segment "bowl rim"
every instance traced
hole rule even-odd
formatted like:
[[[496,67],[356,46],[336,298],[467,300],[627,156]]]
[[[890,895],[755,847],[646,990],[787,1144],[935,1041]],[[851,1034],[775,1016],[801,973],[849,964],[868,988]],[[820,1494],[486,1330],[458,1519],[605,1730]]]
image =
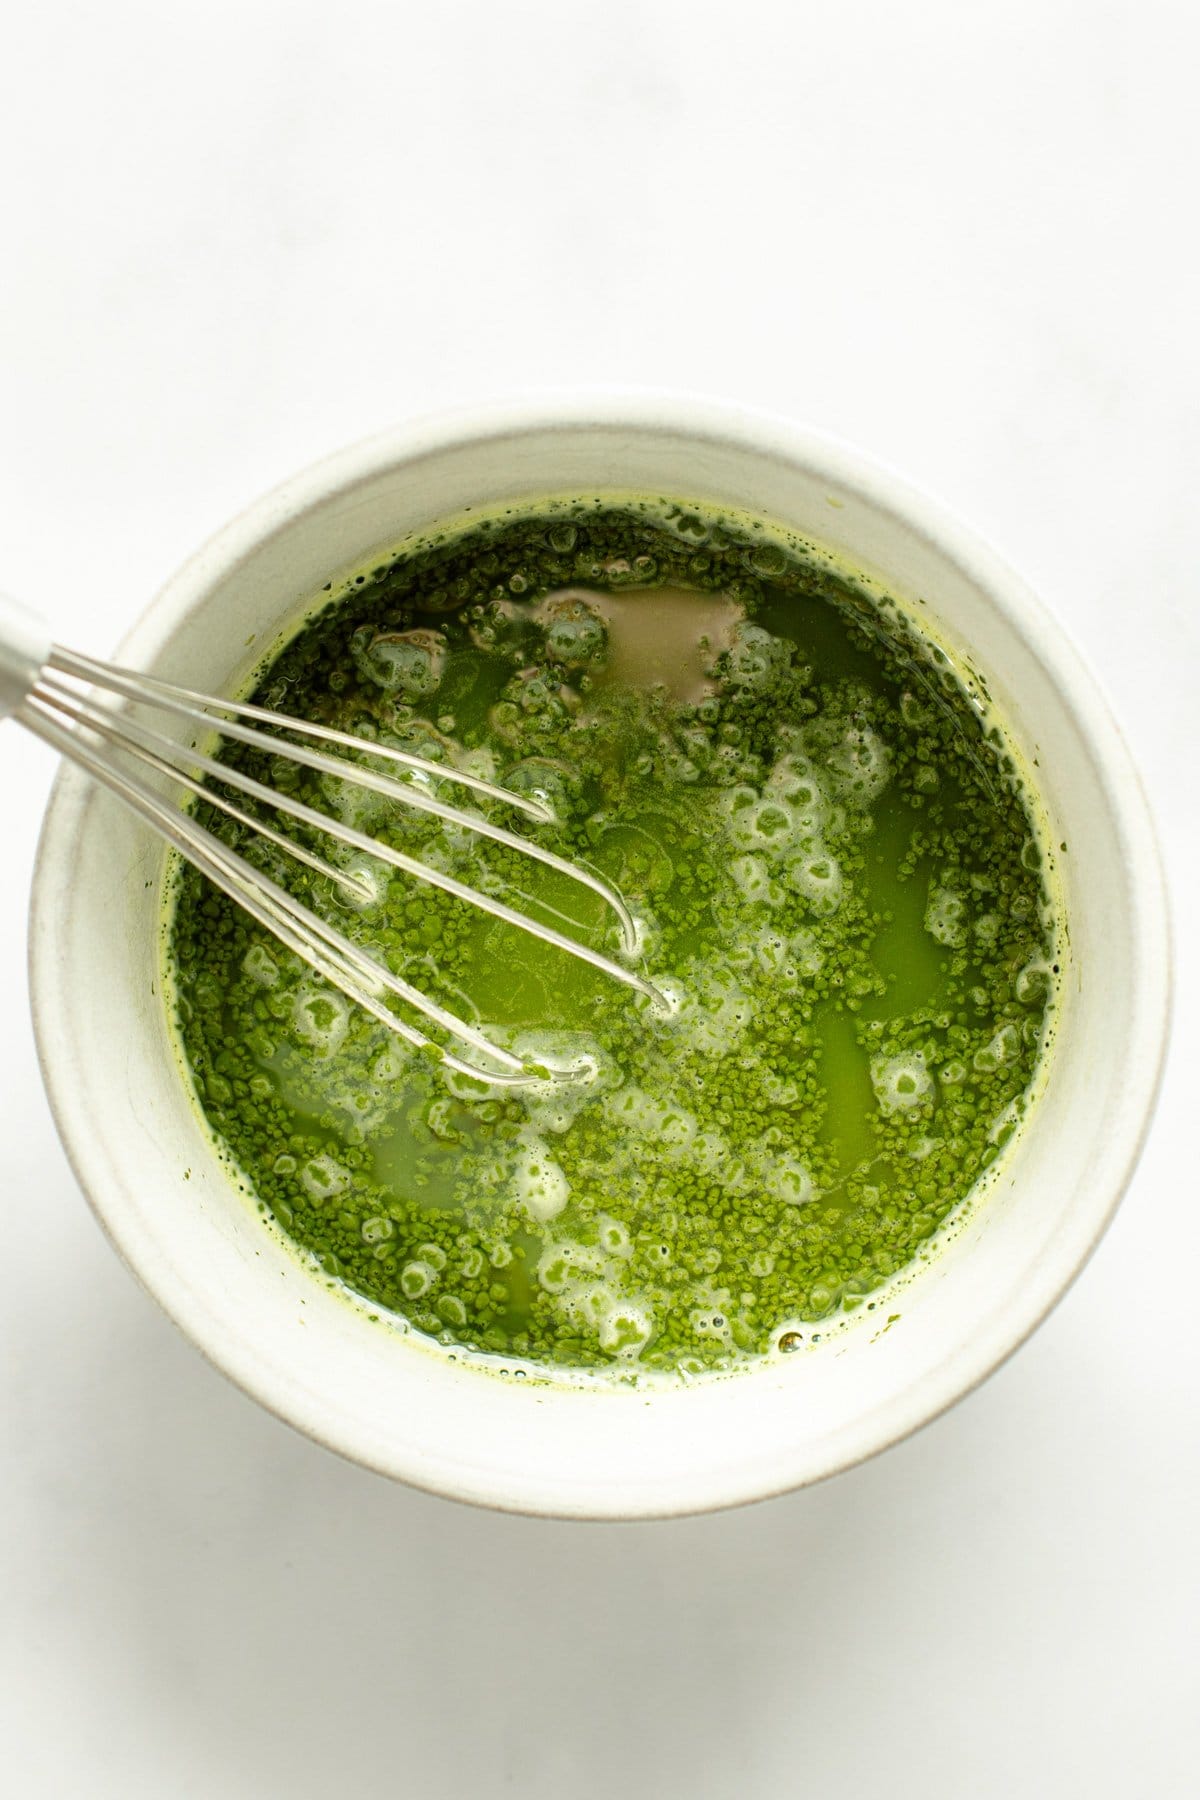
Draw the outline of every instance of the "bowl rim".
[[[823,1463],[764,1482],[733,1466],[667,1504],[568,1504],[534,1485],[497,1492],[492,1478],[404,1465],[302,1410],[278,1360],[213,1330],[204,1302],[169,1262],[121,1227],[121,1199],[134,1185],[116,1165],[97,1166],[93,1128],[71,1079],[70,987],[63,980],[51,910],[76,904],[62,873],[91,789],[86,777],[66,764],[56,776],[38,844],[30,905],[29,982],[37,1054],[52,1113],[74,1174],[104,1233],[145,1290],[207,1360],[282,1421],[349,1459],[416,1488],[498,1509],[544,1516],[624,1519],[677,1516],[746,1504],[828,1478],[894,1445],[936,1418],[999,1368],[1033,1333],[1085,1268],[1129,1185],[1153,1119],[1169,1038],[1173,947],[1164,871],[1146,794],[1100,683],[1074,643],[1020,576],[948,508],[881,462],[834,436],[770,413],[683,393],[607,389],[546,394],[419,417],[335,451],[262,494],[216,532],[171,576],[122,639],[114,655],[137,666],[158,656],[214,581],[333,492],[350,490],[397,465],[440,455],[465,443],[599,428],[651,435],[668,433],[772,458],[822,476],[901,522],[987,595],[1019,632],[1056,685],[1065,689],[1083,731],[1129,861],[1129,917],[1135,954],[1121,1131],[1106,1160],[1106,1178],[1085,1226],[1065,1235],[1023,1306],[1013,1303],[987,1342],[964,1346],[889,1408],[888,1428],[833,1447]]]

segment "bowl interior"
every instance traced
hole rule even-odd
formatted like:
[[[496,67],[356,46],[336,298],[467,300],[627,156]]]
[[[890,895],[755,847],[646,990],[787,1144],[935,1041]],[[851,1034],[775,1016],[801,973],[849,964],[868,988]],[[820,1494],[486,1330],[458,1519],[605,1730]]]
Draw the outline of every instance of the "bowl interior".
[[[333,1447],[391,1475],[458,1497],[537,1512],[613,1517],[682,1512],[754,1498],[819,1478],[892,1442],[956,1399],[1007,1355],[1054,1303],[1098,1239],[1128,1177],[1153,1100],[1165,1026],[1167,971],[1163,899],[1153,839],[1136,779],[1112,722],[1070,647],[1011,575],[926,503],[830,444],[759,422],[627,407],[609,418],[590,407],[585,416],[506,417],[452,431],[419,430],[342,455],[267,498],[186,564],[121,647],[125,661],[207,691],[229,691],[321,586],[431,521],[475,507],[554,494],[647,491],[735,506],[787,526],[839,553],[913,603],[945,646],[980,670],[1025,759],[1036,767],[1053,842],[1068,846],[1060,862],[1071,938],[1049,1081],[983,1205],[893,1299],[829,1342],[749,1375],[679,1389],[581,1389],[503,1379],[429,1352],[323,1287],[269,1231],[219,1163],[181,1077],[161,998],[158,970],[163,847],[113,799],[64,769],[48,815],[36,884],[32,947],[36,1023],[47,1084],[76,1173],[115,1244],[147,1287],[212,1360],[275,1412]]]

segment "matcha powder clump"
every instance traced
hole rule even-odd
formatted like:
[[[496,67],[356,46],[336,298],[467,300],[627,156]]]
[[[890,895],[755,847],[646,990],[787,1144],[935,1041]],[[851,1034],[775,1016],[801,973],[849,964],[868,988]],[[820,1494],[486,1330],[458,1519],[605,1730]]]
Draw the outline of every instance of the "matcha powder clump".
[[[821,1321],[857,1308],[928,1245],[1020,1124],[1045,1038],[1058,963],[1047,867],[1010,748],[954,668],[887,600],[753,526],[696,509],[558,503],[417,543],[335,595],[263,673],[259,700],[549,800],[555,826],[514,825],[614,882],[639,920],[646,971],[672,1001],[669,1017],[570,957],[368,858],[310,833],[302,841],[359,876],[354,896],[228,820],[207,822],[368,952],[530,1061],[584,1070],[582,1080],[512,1092],[446,1075],[328,988],[191,870],[180,871],[170,941],[179,1030],[204,1113],[267,1212],[334,1279],[443,1344],[546,1365],[698,1373],[798,1347]],[[231,747],[227,759],[410,855],[494,892],[612,952],[601,903],[554,872],[339,779]]]

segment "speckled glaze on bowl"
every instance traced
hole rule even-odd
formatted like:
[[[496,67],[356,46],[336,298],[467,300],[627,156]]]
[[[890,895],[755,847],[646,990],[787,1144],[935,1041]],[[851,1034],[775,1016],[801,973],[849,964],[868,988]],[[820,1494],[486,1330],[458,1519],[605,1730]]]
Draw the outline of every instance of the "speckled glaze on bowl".
[[[824,1345],[727,1380],[646,1390],[517,1382],[430,1351],[324,1287],[265,1226],[217,1157],[181,1075],[157,979],[164,848],[114,800],[66,767],[48,808],[35,883],[30,951],[36,1032],[51,1104],[78,1178],[113,1243],[151,1294],[217,1367],[280,1417],[347,1457],[421,1488],[500,1508],[560,1516],[623,1518],[674,1515],[746,1502],[816,1481],[890,1446],[970,1391],[1033,1331],[1087,1261],[1128,1183],[1154,1103],[1168,1022],[1169,946],[1164,891],[1151,824],[1136,774],[1110,714],[1075,651],[1025,586],[974,537],[906,484],[839,444],[772,419],[677,399],[616,396],[530,404],[410,426],[337,455],[275,490],[221,532],[168,583],[120,648],[123,661],[201,689],[227,692],[324,584],[439,517],[556,494],[647,491],[736,507],[784,525],[838,553],[916,604],[936,637],[980,670],[1021,751],[1037,771],[1054,841],[1070,845],[1061,865],[1071,942],[1050,1078],[983,1204],[907,1286],[890,1330],[868,1315]]]

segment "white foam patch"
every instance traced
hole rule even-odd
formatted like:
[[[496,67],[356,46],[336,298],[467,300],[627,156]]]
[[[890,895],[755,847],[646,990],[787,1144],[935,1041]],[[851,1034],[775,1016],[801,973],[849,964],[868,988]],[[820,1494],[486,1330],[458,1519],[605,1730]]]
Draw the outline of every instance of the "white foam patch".
[[[699,781],[700,771],[695,761],[670,739],[664,736],[660,740],[660,752],[663,776],[669,785],[692,785]]]
[[[769,687],[788,660],[788,646],[761,627],[741,620],[734,628],[728,656],[727,682],[733,688],[760,690]]]
[[[796,1157],[784,1156],[764,1161],[760,1171],[761,1184],[773,1195],[788,1205],[802,1207],[816,1198],[816,1187],[810,1171]]]
[[[695,1118],[685,1107],[671,1100],[658,1100],[637,1086],[627,1086],[611,1096],[607,1104],[613,1120],[647,1139],[647,1149],[673,1159],[685,1154],[695,1138],[697,1130]]]
[[[992,1072],[1015,1060],[1019,1056],[1021,1048],[1021,1038],[1018,1026],[1012,1021],[1000,1028],[984,1048],[974,1054],[973,1063],[976,1070],[983,1073]]]
[[[568,1241],[549,1244],[543,1251],[536,1266],[536,1277],[543,1290],[552,1295],[562,1295],[581,1285],[590,1286],[605,1273],[605,1258],[599,1250]]]
[[[634,1359],[654,1334],[654,1315],[645,1294],[627,1289],[628,1259],[633,1249],[626,1227],[610,1215],[600,1215],[600,1246],[585,1246],[571,1240],[553,1242],[545,1247],[536,1266],[536,1277],[543,1292],[575,1329],[593,1337],[608,1355]]]
[[[864,724],[848,724],[839,739],[826,752],[824,764],[835,790],[850,806],[865,807],[873,803],[882,793],[891,780],[891,756],[884,742],[872,728]]]
[[[774,866],[820,847],[819,830],[828,812],[814,782],[802,778],[792,767],[780,768],[792,759],[781,759],[767,779],[761,792],[745,783],[724,792],[718,805],[731,846],[742,854],[746,875],[761,887],[761,878],[754,871],[750,858]],[[797,808],[783,790],[793,785],[805,804]],[[734,870],[734,877],[744,888],[746,880]]]
[[[788,1077],[782,1076],[768,1065],[760,1064],[760,1080],[762,1096],[770,1105],[787,1108],[791,1108],[800,1103],[801,1092],[798,1083]]]
[[[947,947],[953,948],[964,944],[967,935],[966,918],[966,904],[962,896],[947,888],[931,888],[924,917],[925,930],[938,942]]]
[[[632,1245],[627,1228],[610,1215],[599,1216],[601,1245],[582,1245],[572,1240],[559,1240],[546,1245],[534,1270],[540,1287],[574,1328],[593,1337],[610,1356],[635,1358],[654,1334],[654,1316],[646,1295],[626,1287]]]
[[[539,1100],[532,1092],[524,1096],[527,1116],[539,1132],[548,1132],[559,1136],[564,1135],[575,1121],[585,1096],[576,1096],[570,1088],[559,1088]]]
[[[889,1113],[902,1112],[922,1104],[931,1098],[934,1092],[934,1079],[921,1052],[890,1056],[877,1056],[871,1060],[870,1074],[877,1101],[883,1111]]]
[[[345,1190],[350,1184],[350,1175],[328,1153],[321,1153],[309,1159],[301,1168],[299,1175],[300,1183],[311,1198],[322,1204]]]
[[[413,1048],[394,1035],[389,1035],[385,1045],[371,1065],[370,1072],[373,1081],[384,1088],[392,1086],[402,1078],[415,1053]]]
[[[825,957],[816,937],[811,931],[803,929],[792,935],[790,942],[791,953],[800,976],[811,976],[819,973],[824,964]]]
[[[627,1227],[610,1214],[600,1214],[598,1221],[600,1243],[605,1252],[610,1256],[625,1259],[632,1255],[633,1247],[631,1236]]]
[[[815,766],[810,759],[796,753],[788,752],[778,758],[767,775],[763,785],[763,797],[787,801],[798,829],[812,831],[818,830],[827,812],[827,804]]]
[[[551,1155],[546,1141],[530,1130],[524,1130],[520,1134],[513,1179],[514,1197],[535,1221],[541,1223],[556,1217],[567,1205],[571,1190],[565,1173]]]
[[[750,956],[755,964],[777,984],[787,987],[795,986],[801,979],[817,974],[823,965],[824,957],[813,932],[805,930],[790,934],[770,926],[764,926],[749,941]]]
[[[291,1019],[297,1033],[320,1057],[329,1057],[338,1049],[345,1038],[349,1022],[350,1004],[342,995],[324,989],[320,990],[305,985],[296,995]]]
[[[750,960],[771,977],[789,984],[794,980],[795,972],[791,957],[789,936],[784,932],[768,926],[762,928],[749,939]]]
[[[1035,956],[1024,965],[1015,978],[1014,992],[1016,999],[1026,1005],[1048,995],[1051,975],[1051,966],[1043,957]]]
[[[612,1065],[595,1038],[587,1032],[532,1030],[515,1033],[507,1046],[526,1063],[542,1066],[569,1079],[526,1089],[521,1096],[527,1118],[537,1131],[561,1135],[568,1130],[582,1110],[612,1081]]]
[[[280,971],[277,963],[265,946],[256,943],[252,945],[243,958],[242,969],[249,979],[262,987],[272,987],[278,982]]]
[[[636,1358],[651,1338],[654,1329],[653,1318],[648,1309],[622,1300],[612,1304],[600,1319],[598,1334],[600,1347],[610,1354],[625,1359]]]
[[[486,781],[495,783],[497,768],[495,755],[487,746],[479,746],[464,751],[456,760],[460,771]]]
[[[434,691],[440,683],[445,665],[447,642],[442,632],[428,629],[418,629],[406,632],[377,634],[355,658],[361,674],[389,692],[398,692],[408,699],[417,699]]]
[[[775,904],[778,900],[778,892],[772,880],[765,860],[760,855],[744,854],[733,858],[729,865],[729,874],[745,898],[752,903]]]
[[[791,888],[808,900],[814,912],[822,916],[834,913],[840,905],[843,893],[843,876],[838,860],[819,842],[787,864],[783,877]]]
[[[768,796],[737,812],[731,822],[731,834],[740,846],[777,858],[795,841],[800,828],[795,814],[785,800]]]
[[[995,912],[987,912],[979,916],[974,922],[973,934],[980,947],[986,951],[992,948],[999,934],[1002,921],[1000,915]]]
[[[618,1302],[618,1297],[602,1280],[570,1286],[558,1297],[560,1309],[578,1329],[598,1336],[602,1322],[608,1313]]]
[[[412,1260],[404,1266],[400,1275],[400,1285],[405,1297],[411,1300],[417,1299],[429,1291],[437,1279],[438,1273],[429,1263],[422,1260]]]
[[[704,1173],[713,1174],[729,1165],[730,1155],[728,1142],[722,1133],[715,1129],[708,1129],[698,1133],[692,1143],[689,1161]]]
[[[750,785],[743,783],[725,789],[721,794],[717,803],[717,809],[725,821],[730,836],[736,843],[744,828],[747,833],[751,830],[749,817],[759,802],[760,796],[758,789]],[[740,823],[743,815],[748,815],[745,827]]]
[[[753,1019],[753,1005],[750,997],[737,981],[731,970],[719,969],[717,973],[692,965],[686,972],[687,978],[678,1007],[676,1029],[684,1047],[705,1056],[720,1056],[733,1048],[746,1033]]]

